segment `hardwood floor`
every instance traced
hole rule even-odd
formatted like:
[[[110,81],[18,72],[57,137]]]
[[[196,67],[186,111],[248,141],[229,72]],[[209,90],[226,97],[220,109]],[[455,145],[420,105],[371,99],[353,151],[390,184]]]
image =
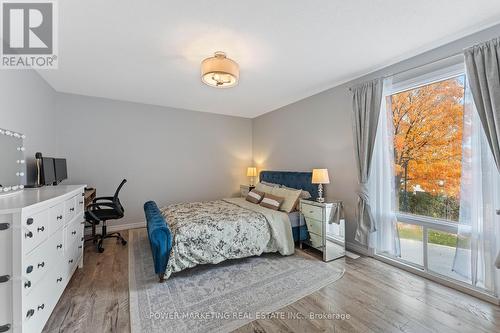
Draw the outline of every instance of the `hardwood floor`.
[[[458,332],[500,332],[500,307],[488,303],[425,279],[368,257],[362,257],[356,260],[347,258],[338,260],[331,264],[345,267],[346,273],[342,279],[280,310],[264,319],[260,319],[246,325],[235,331],[240,333],[259,332]],[[56,307],[43,332],[130,332],[128,294],[128,247],[124,247],[110,239],[105,244],[106,251],[102,254],[97,254],[92,246],[87,246],[84,259],[84,268],[77,271]],[[341,319],[330,318],[336,314],[350,317]],[[310,314],[315,314],[315,318],[310,318]],[[297,317],[305,318],[300,321]],[[124,232],[125,238],[129,234]]]

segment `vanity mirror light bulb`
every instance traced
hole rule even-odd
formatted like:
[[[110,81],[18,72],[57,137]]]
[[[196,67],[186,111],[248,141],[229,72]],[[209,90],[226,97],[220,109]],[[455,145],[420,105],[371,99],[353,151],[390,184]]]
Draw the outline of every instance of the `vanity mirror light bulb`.
[[[22,185],[19,185],[19,189],[24,189],[24,185],[20,184]]]
[[[20,172],[20,176],[23,177],[25,175],[24,172]]]
[[[25,160],[20,160],[20,163],[23,164],[25,163]]]
[[[17,138],[20,138],[20,134],[18,133],[13,133],[13,136]]]
[[[14,190],[14,191],[18,189],[18,186],[16,185],[14,186],[12,186],[12,190]]]
[[[18,147],[17,150],[20,151],[25,151],[25,148],[23,147]]]
[[[8,131],[5,131],[5,134],[9,136],[12,136],[12,132]]]
[[[20,173],[18,172],[16,172],[16,176],[20,176]]]
[[[27,138],[26,137],[26,135],[22,134],[21,137],[23,139]]]
[[[5,134],[5,131],[1,129],[0,130],[0,134]]]

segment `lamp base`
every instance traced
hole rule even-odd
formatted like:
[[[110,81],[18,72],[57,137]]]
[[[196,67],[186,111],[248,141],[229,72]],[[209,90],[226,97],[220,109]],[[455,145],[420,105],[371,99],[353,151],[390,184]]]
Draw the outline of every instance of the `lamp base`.
[[[315,200],[320,203],[324,203],[325,199],[323,197],[323,188],[322,184],[318,184],[318,198]]]

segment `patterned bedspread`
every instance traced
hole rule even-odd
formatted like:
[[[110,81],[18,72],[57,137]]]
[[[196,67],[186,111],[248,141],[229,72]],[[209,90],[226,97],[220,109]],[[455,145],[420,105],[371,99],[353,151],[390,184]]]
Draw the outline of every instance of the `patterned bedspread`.
[[[174,204],[161,209],[162,213],[166,218],[173,237],[173,243],[166,271],[166,279],[171,274],[201,264],[216,264],[228,259],[233,259],[259,255],[265,252],[279,252],[285,255],[293,253],[293,243],[290,224],[287,220],[281,221],[283,217],[280,213],[263,211],[267,209],[240,199],[226,199],[214,201]],[[287,214],[282,213],[288,220]],[[286,228],[290,229],[289,234]]]

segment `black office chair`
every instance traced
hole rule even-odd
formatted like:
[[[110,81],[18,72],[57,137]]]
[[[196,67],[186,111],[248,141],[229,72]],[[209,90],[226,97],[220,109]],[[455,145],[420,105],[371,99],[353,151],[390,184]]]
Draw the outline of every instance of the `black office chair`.
[[[127,241],[123,238],[119,232],[107,233],[106,221],[109,220],[121,219],[124,215],[124,209],[120,202],[118,195],[122,187],[128,180],[123,179],[116,191],[113,197],[98,197],[93,200],[92,204],[89,205],[85,214],[86,221],[92,224],[93,234],[92,240],[97,244],[97,250],[101,253],[104,251],[103,244],[104,239],[109,238],[117,238],[117,240],[121,241],[122,245],[126,245]],[[102,231],[100,235],[95,235],[95,227],[102,222]]]

